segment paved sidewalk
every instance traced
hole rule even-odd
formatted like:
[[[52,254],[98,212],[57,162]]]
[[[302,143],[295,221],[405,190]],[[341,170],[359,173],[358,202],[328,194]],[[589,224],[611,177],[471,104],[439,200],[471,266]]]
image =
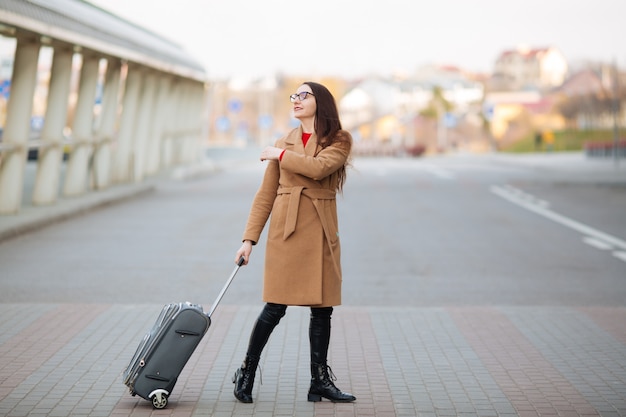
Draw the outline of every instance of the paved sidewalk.
[[[241,416],[366,417],[505,416],[626,416],[626,306],[586,306],[444,305],[435,307],[375,306],[342,306],[335,309],[329,359],[339,387],[354,394],[358,401],[349,404],[309,403],[306,397],[309,381],[308,308],[290,307],[264,352],[251,404],[238,403],[232,395],[232,374],[241,362],[259,305],[235,305],[231,299],[220,306],[209,330],[180,377],[165,410],[154,410],[149,402],[130,395],[122,382],[122,373],[146,331],[151,327],[162,306],[157,304],[0,303],[0,416],[178,416]],[[74,199],[61,200],[55,207],[26,207],[19,216],[0,216],[0,248],[12,238],[40,227],[145,193],[173,177],[167,176],[142,183],[115,187]],[[608,161],[587,161],[579,155],[554,155],[521,156],[487,155],[482,158],[495,164],[513,163],[558,173],[555,178],[626,183],[626,161],[617,167]],[[207,173],[205,166],[171,173],[176,179]],[[206,311],[213,300],[190,300],[202,303]]]
[[[0,309],[0,416],[292,416],[597,416],[626,416],[626,308],[447,307],[443,308],[385,308],[339,307],[334,316],[330,359],[339,387],[355,394],[358,399],[354,404],[307,403],[308,375],[308,309],[292,307],[271,338],[256,383],[253,405],[236,402],[232,394],[231,376],[242,359],[251,324],[258,313],[258,306],[224,305],[215,316],[214,323],[183,372],[165,410],[153,410],[149,402],[129,394],[121,382],[122,373],[142,337],[160,311],[161,305],[23,305],[1,304]]]

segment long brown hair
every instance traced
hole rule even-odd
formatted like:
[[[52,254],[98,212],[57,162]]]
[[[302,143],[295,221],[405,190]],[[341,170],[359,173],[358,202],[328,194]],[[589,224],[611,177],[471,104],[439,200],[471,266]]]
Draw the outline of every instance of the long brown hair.
[[[311,88],[313,94],[316,100],[316,111],[314,125],[315,132],[322,149],[334,144],[340,142],[350,150],[351,146],[351,139],[349,134],[343,132],[336,103],[334,97],[326,87],[316,82],[307,81],[303,83]],[[346,168],[348,161],[337,172],[339,178],[338,185],[338,190],[341,192],[346,179]]]

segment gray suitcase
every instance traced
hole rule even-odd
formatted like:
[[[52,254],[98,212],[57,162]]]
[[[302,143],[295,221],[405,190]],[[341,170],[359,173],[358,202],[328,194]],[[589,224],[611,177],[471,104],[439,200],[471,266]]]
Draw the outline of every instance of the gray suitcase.
[[[211,316],[225,293],[243,262],[243,257],[238,263],[208,313],[204,312],[202,306],[188,302],[182,303],[174,303],[164,306],[154,325],[144,337],[123,375],[123,382],[129,389],[132,396],[138,395],[151,402],[154,408],[161,409],[167,406],[169,397],[181,372],[201,340],[211,325]]]

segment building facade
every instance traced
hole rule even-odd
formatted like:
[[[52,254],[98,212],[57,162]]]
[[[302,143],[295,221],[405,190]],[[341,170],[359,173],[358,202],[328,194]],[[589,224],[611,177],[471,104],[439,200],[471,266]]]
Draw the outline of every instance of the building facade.
[[[566,57],[555,47],[537,48],[520,47],[516,49],[503,51],[496,60],[492,77],[496,85],[491,89],[508,90],[529,90],[533,89],[543,91],[559,86],[565,81],[568,73],[568,65]]]

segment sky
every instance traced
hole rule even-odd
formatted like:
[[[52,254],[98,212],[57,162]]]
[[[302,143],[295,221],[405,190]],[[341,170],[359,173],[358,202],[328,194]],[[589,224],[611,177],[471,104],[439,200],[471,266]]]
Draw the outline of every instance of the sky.
[[[424,65],[453,65],[471,72],[490,72],[499,53],[524,45],[534,48],[557,47],[572,64],[583,60],[604,61],[626,67],[626,0],[317,0],[313,1],[277,0],[88,0],[98,6],[159,34],[179,44],[206,67],[208,78],[259,78],[279,73],[296,76],[335,76],[354,78],[376,75],[409,74]]]

